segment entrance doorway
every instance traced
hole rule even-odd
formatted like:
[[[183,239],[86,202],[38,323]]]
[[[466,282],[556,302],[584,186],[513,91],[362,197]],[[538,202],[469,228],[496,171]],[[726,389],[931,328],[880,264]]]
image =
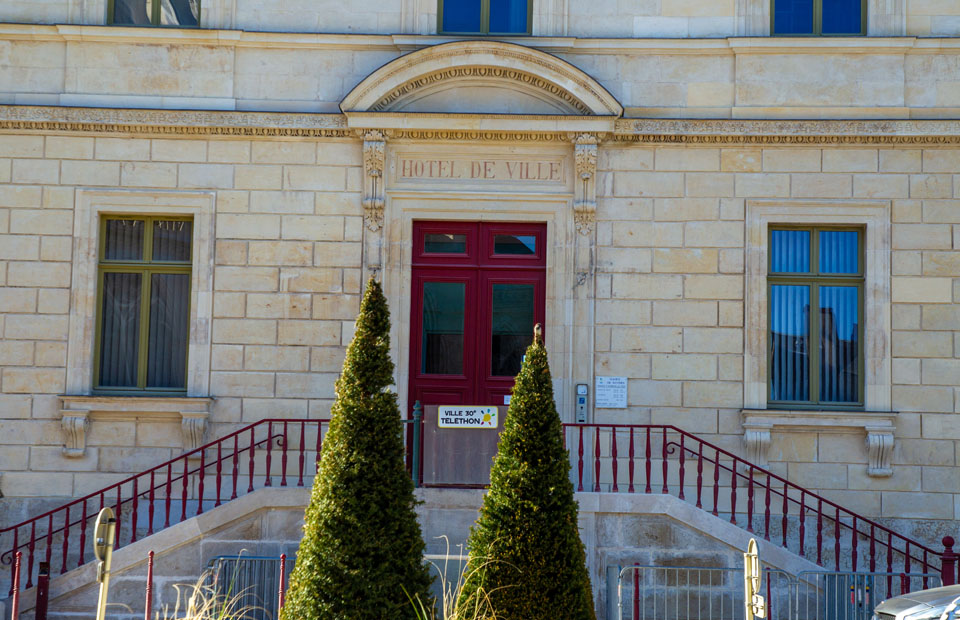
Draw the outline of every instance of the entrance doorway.
[[[410,402],[419,400],[426,405],[506,405],[525,351],[532,341],[534,324],[544,322],[546,261],[545,256],[546,224],[435,222],[415,222],[413,229],[412,299],[410,353]]]
[[[422,473],[424,484],[470,486],[487,484],[490,466],[515,381],[527,347],[532,342],[535,323],[544,323],[546,271],[546,224],[541,224],[414,221],[412,269],[409,403],[420,401],[424,407],[424,427]],[[438,406],[498,407],[498,422],[495,429],[443,428],[438,422]]]

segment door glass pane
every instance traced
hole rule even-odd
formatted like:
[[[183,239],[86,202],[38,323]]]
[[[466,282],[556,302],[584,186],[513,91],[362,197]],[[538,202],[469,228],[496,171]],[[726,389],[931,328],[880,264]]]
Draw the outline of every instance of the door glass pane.
[[[187,262],[191,260],[191,248],[192,222],[186,221],[175,221],[159,220],[154,222],[153,239],[153,261],[166,261]]]
[[[774,34],[813,34],[813,0],[774,0]]]
[[[492,305],[491,376],[514,376],[519,372],[524,352],[532,341],[534,322],[534,284],[494,284],[492,288]]]
[[[190,274],[152,274],[151,279],[149,340],[148,344],[147,387],[166,388],[185,388],[186,370],[186,357],[188,337]]]
[[[771,235],[771,246],[770,250],[771,260],[770,272],[775,273],[804,273],[810,271],[810,232],[803,230],[772,230]]]
[[[536,255],[536,235],[499,235],[494,235],[494,253],[500,255]]]
[[[490,33],[516,33],[525,34],[527,30],[528,0],[490,0],[490,8],[489,29]]]
[[[819,231],[819,269],[821,273],[859,273],[859,234],[855,231]]]
[[[823,0],[822,7],[822,34],[826,35],[835,34],[857,34],[861,33],[862,0]]]
[[[810,292],[808,286],[786,285],[771,285],[770,342],[771,363],[770,368],[770,399],[774,401],[809,401],[809,309]]]
[[[425,282],[423,290],[423,328],[421,360],[421,372],[427,374],[463,375],[465,288],[465,283]]]
[[[141,273],[112,273],[108,272],[103,275],[100,359],[99,378],[100,387],[137,387],[140,326]]]
[[[104,260],[143,261],[144,222],[140,220],[118,220],[112,219],[106,221],[106,230],[104,242]]]
[[[115,0],[114,9],[113,23],[117,24],[134,25],[151,25],[152,0]]]
[[[480,32],[482,27],[481,22],[481,0],[443,0],[443,22],[442,29],[446,32]]]
[[[835,287],[821,286],[820,291],[820,400],[834,402],[858,402],[859,340],[858,287]]]
[[[198,25],[199,9],[199,0],[161,0],[160,17],[160,24],[162,25],[194,27]]]
[[[466,234],[429,233],[424,235],[424,253],[466,254]]]

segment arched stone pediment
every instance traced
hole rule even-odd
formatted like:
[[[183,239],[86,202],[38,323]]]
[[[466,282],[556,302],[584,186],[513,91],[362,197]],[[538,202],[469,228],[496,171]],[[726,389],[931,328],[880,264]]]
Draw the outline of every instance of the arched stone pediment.
[[[439,45],[419,50],[388,63],[363,80],[341,102],[343,112],[383,112],[575,115],[580,116],[622,116],[623,108],[598,82],[569,63],[546,53],[519,45],[492,41],[463,41]]]

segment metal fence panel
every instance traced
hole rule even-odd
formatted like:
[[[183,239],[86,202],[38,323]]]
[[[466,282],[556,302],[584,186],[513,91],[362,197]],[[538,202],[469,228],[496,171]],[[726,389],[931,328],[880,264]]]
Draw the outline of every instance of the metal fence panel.
[[[608,590],[608,610],[615,610],[617,620],[741,620],[745,617],[742,567],[670,567],[634,565],[619,568],[616,579],[616,591]],[[817,571],[803,572],[795,577],[781,570],[764,568],[761,589],[767,603],[767,618],[771,620],[870,620],[874,608],[885,599],[905,593],[942,585],[938,575],[917,573],[864,573]]]

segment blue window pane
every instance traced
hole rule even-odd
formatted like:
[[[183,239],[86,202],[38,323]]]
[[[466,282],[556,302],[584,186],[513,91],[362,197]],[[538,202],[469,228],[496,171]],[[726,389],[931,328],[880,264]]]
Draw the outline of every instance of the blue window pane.
[[[444,32],[480,32],[482,28],[481,19],[481,0],[446,0],[443,5],[443,23],[442,27]]]
[[[820,246],[819,269],[821,273],[859,273],[859,234],[855,231],[820,231]]]
[[[813,0],[775,0],[774,29],[774,34],[813,34]]]
[[[820,400],[832,402],[858,402],[859,338],[858,289],[854,287],[825,287],[820,287]]]
[[[822,9],[822,34],[826,35],[835,34],[861,34],[861,0],[823,0]]]
[[[809,321],[810,291],[808,286],[786,285],[771,285],[770,342],[771,359],[770,400],[775,401],[809,401]]]
[[[114,7],[113,23],[120,25],[151,25],[152,0],[115,0]]]
[[[772,230],[771,235],[771,273],[805,273],[810,271],[810,232],[802,230]]]
[[[490,8],[489,29],[490,33],[512,33],[525,34],[527,30],[527,19],[528,9],[527,0],[490,0]]]

